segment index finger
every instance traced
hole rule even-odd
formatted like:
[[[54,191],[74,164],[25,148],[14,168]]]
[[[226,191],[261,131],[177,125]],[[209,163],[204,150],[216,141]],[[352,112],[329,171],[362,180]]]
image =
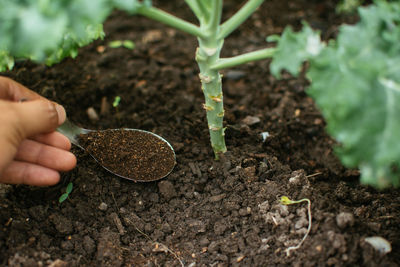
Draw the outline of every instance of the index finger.
[[[69,140],[69,139],[62,134],[58,132],[53,132],[51,133],[41,134],[34,136],[30,138],[29,139],[51,146],[56,147],[60,149],[66,150],[70,150],[71,148],[71,144]]]
[[[18,101],[22,99],[27,99],[31,100],[38,99],[45,99],[38,94],[30,90],[21,84],[9,78],[0,76],[0,99],[8,100],[13,101]]]

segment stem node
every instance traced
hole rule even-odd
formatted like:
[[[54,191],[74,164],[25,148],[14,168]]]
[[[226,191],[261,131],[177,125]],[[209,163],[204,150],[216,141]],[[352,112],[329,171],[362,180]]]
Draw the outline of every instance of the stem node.
[[[217,48],[209,48],[205,47],[203,48],[204,52],[208,55],[207,56],[211,57],[211,56],[215,55],[216,51],[217,53]]]
[[[207,111],[213,111],[214,109],[214,108],[205,104],[203,104],[203,109],[205,109]]]
[[[214,101],[218,103],[222,102],[222,92],[217,95],[210,95],[209,93],[208,97]]]
[[[209,125],[209,129],[212,131],[217,131],[221,130],[221,127],[218,127],[213,125]]]
[[[205,75],[204,75],[200,73],[199,76],[200,79],[202,83],[210,83],[212,81],[212,77]]]

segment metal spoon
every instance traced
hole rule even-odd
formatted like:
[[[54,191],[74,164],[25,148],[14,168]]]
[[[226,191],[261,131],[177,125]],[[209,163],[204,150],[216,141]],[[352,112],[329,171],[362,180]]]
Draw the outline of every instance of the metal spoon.
[[[172,146],[163,138],[151,132],[137,129],[132,129],[126,128],[106,130],[90,130],[79,127],[67,119],[57,130],[68,138],[71,143],[86,151],[106,170],[120,177],[138,182],[145,182],[158,180],[163,178],[171,172],[176,162],[175,154]],[[97,135],[118,133],[116,131],[133,131],[128,134],[136,134],[150,140],[153,144],[157,144],[156,149],[152,146],[145,151],[134,149],[123,152],[123,157],[117,154],[106,154],[107,158],[101,157],[100,156],[87,149],[92,145],[100,144],[103,140],[96,137]],[[129,177],[125,174],[121,173],[121,168],[117,168],[104,165],[104,162],[109,162],[109,161],[128,167],[133,166],[135,173],[128,175],[136,177]],[[122,140],[118,140],[118,144],[127,144],[132,143],[132,140],[124,140],[122,137]],[[134,164],[126,166],[126,163],[130,163],[129,159],[135,159]],[[162,156],[166,155],[166,157],[153,159],[152,156]],[[158,146],[163,151],[151,151],[153,150],[157,150]],[[144,174],[142,175],[136,175],[136,173]],[[106,149],[111,144],[107,144]],[[81,140],[87,140],[84,142]]]

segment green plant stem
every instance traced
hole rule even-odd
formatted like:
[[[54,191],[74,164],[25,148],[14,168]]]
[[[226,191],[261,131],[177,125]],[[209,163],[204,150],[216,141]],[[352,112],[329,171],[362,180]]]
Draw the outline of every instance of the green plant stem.
[[[209,9],[209,15],[210,19],[207,21],[202,21],[200,26],[207,36],[198,38],[199,46],[196,52],[196,58],[200,71],[199,77],[202,85],[202,89],[205,99],[204,108],[206,111],[211,144],[216,158],[217,160],[220,154],[227,151],[225,143],[223,123],[224,111],[223,105],[222,82],[221,76],[218,70],[211,69],[211,66],[219,60],[220,54],[223,44],[223,39],[218,39],[219,26],[222,9],[222,0],[213,0]]]
[[[218,38],[218,33],[220,28],[219,24],[221,19],[222,7],[222,0],[215,0],[203,3],[199,0],[186,0],[189,6],[200,21],[200,27],[194,25],[154,7],[143,6],[137,12],[142,15],[160,22],[198,37],[199,47],[196,52],[196,58],[200,71],[199,75],[202,83],[202,88],[205,98],[205,102],[204,107],[207,112],[207,118],[210,135],[211,143],[215,156],[218,160],[219,154],[227,151],[224,136],[223,120],[224,114],[222,92],[221,76],[219,72],[210,68],[219,58],[221,49],[223,44],[223,39]]]
[[[185,0],[185,1],[190,8],[198,19],[200,20],[198,21],[205,20],[207,21],[209,19],[208,14],[206,11],[206,9],[202,0]]]
[[[156,8],[148,6],[143,6],[137,12],[142,15],[198,37],[199,46],[196,52],[196,58],[200,71],[199,77],[202,85],[202,89],[205,99],[204,108],[206,112],[211,144],[217,160],[220,154],[226,152],[225,137],[223,123],[224,114],[222,84],[222,75],[218,72],[223,68],[230,67],[242,64],[253,60],[257,60],[271,57],[274,51],[273,49],[265,49],[230,58],[220,59],[220,53],[223,45],[224,39],[253,13],[264,0],[249,0],[236,14],[220,26],[223,0],[211,0],[207,1],[199,0],[185,0],[193,12],[197,17],[200,23],[199,27]]]
[[[177,17],[157,8],[150,6],[151,7],[144,6],[136,11],[140,14],[147,17],[160,22],[177,29],[195,36],[200,37],[205,37],[205,33],[197,26],[184,20]]]
[[[252,14],[253,14],[256,9],[262,4],[264,0],[249,0],[244,6],[225,22],[221,25],[221,28],[218,37],[219,39],[223,39],[225,38],[236,29]]]
[[[197,18],[200,18],[202,15],[202,13],[199,6],[197,1],[195,0],[185,0],[185,1]]]
[[[213,6],[211,7],[211,11],[210,18],[209,27],[213,29],[214,30],[218,30],[221,21],[222,7],[222,0],[213,0]]]
[[[216,61],[211,67],[211,69],[218,70],[233,67],[253,61],[255,61],[270,58],[275,54],[276,48],[265,48],[267,49],[263,49],[256,51],[247,53],[233,57],[229,58],[222,58]]]
[[[194,0],[197,2],[200,9],[203,14],[203,16],[204,14],[207,21],[209,19],[209,15],[207,11],[207,9],[206,2],[202,0]]]

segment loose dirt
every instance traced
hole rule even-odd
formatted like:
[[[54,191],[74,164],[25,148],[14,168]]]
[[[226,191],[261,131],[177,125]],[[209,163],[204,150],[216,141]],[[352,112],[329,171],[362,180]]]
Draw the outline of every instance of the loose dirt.
[[[177,163],[172,173],[162,180],[148,183],[135,183],[115,176],[103,169],[86,153],[74,148],[79,164],[73,171],[62,174],[62,183],[50,188],[36,188],[25,186],[2,186],[0,193],[0,265],[19,266],[37,266],[66,263],[70,266],[183,266],[243,266],[400,266],[400,192],[395,189],[380,191],[359,184],[359,171],[343,167],[334,152],[335,142],[324,131],[325,123],[313,101],[306,94],[307,80],[302,77],[296,79],[284,73],[282,80],[276,80],[268,73],[269,61],[259,61],[224,71],[223,85],[225,106],[226,141],[229,151],[217,163],[211,151],[198,72],[194,59],[197,39],[142,17],[134,17],[116,11],[105,24],[106,38],[82,49],[76,59],[66,59],[60,64],[50,67],[20,62],[13,71],[6,74],[43,95],[64,105],[71,120],[92,129],[137,128],[151,131],[166,138],[175,148]],[[225,41],[222,56],[227,57],[269,46],[264,40],[267,35],[281,32],[287,24],[297,29],[305,19],[327,39],[335,37],[340,22],[356,22],[356,17],[342,17],[335,13],[336,1],[272,0],[265,2],[257,12]],[[307,204],[281,206],[278,199],[283,195],[295,200],[303,198],[310,199],[313,218],[311,232],[300,249],[293,251],[288,258],[284,249],[299,242],[307,229]],[[184,1],[153,1],[156,6],[196,23]],[[392,252],[383,256],[364,240],[371,236],[380,236],[391,242]],[[134,50],[108,47],[108,43],[114,40],[133,40],[136,45]],[[225,0],[224,19],[232,15],[243,1]],[[69,182],[73,182],[74,189],[66,201],[59,205],[58,199]],[[118,112],[103,107],[110,106],[116,96],[122,97]],[[97,111],[100,120],[91,120],[87,114],[88,107]]]

